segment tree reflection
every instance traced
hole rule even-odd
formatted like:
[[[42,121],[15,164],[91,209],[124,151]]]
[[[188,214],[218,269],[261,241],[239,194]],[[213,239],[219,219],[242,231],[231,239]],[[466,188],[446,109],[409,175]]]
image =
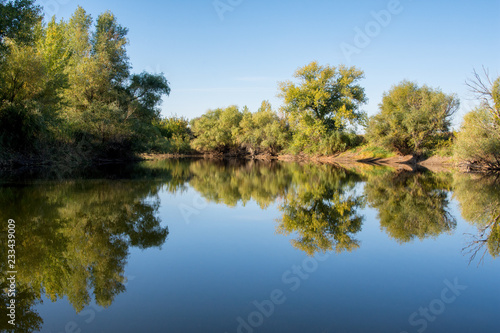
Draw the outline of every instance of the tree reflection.
[[[189,184],[195,189],[204,197],[211,202],[220,203],[233,207],[240,202],[244,205],[249,201],[253,200],[258,203],[261,208],[265,208],[274,202],[279,197],[284,196],[291,181],[291,174],[287,165],[277,162],[243,161],[232,160],[228,161],[209,161],[204,160],[191,163],[190,170],[192,174]]]
[[[364,199],[353,191],[355,184],[361,180],[358,176],[345,170],[333,168],[328,166],[309,165],[301,168],[296,168],[293,173],[294,185],[285,198],[283,204],[279,207],[283,214],[278,227],[278,232],[287,235],[298,233],[298,238],[292,241],[293,246],[305,252],[309,255],[313,255],[318,252],[323,252],[334,250],[338,252],[351,251],[359,247],[359,243],[353,236],[361,230],[363,217],[358,214],[358,209],[364,206]]]
[[[500,255],[500,182],[497,176],[457,174],[454,180],[454,195],[460,204],[462,217],[467,221],[477,227],[477,233],[469,236],[471,237],[469,243],[464,248],[464,252],[470,255],[471,262],[482,252],[479,263],[483,261],[487,251],[494,259]]]
[[[449,202],[448,198],[451,182],[447,174],[439,175],[428,172],[420,173],[402,171],[395,173],[388,173],[368,178],[365,188],[367,199],[371,207],[377,209],[381,227],[393,238],[402,243],[409,242],[416,238],[423,239],[429,237],[435,237],[444,232],[451,232],[456,226],[456,221],[448,209]]]
[[[21,287],[16,295],[16,314],[15,328],[7,321],[11,319],[6,315],[8,314],[7,307],[10,303],[10,298],[7,297],[7,293],[4,291],[7,287],[7,283],[5,281],[0,283],[0,316],[3,320],[0,320],[0,332],[29,333],[41,330],[43,322],[43,320],[37,312],[32,308],[41,301],[36,298],[36,294],[28,287]]]
[[[109,307],[117,295],[125,291],[125,281],[124,270],[130,247],[146,248],[162,246],[168,234],[168,227],[162,227],[157,214],[160,202],[157,193],[161,183],[154,181],[105,181],[97,181],[45,183],[41,185],[15,186],[0,188],[0,220],[5,221],[12,218],[16,219],[16,230],[17,282],[19,289],[25,291],[26,309],[28,309],[44,296],[53,301],[66,297],[78,313],[94,298],[98,306]],[[37,327],[41,325],[40,320],[36,319],[36,313],[25,317],[19,316],[16,321],[21,326]],[[1,246],[0,255],[6,258],[6,246]],[[0,230],[4,236],[7,230],[5,223]],[[2,260],[2,272],[6,271]]]

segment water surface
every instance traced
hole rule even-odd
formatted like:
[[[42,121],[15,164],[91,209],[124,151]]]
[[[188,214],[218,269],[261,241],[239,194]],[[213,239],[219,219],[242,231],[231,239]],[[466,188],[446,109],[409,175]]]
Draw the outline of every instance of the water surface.
[[[15,331],[8,325],[5,305],[1,309],[0,332],[395,332],[497,332],[500,303],[499,273],[500,233],[500,188],[495,178],[475,175],[404,171],[372,166],[348,169],[327,165],[258,162],[166,160],[127,166],[113,166],[87,174],[66,176],[58,173],[13,176],[5,173],[0,184],[0,221],[16,220],[17,302]],[[7,226],[4,222],[0,229],[2,259],[7,257]],[[7,305],[6,280],[2,273],[2,303]],[[6,260],[1,260],[1,272],[7,272]]]

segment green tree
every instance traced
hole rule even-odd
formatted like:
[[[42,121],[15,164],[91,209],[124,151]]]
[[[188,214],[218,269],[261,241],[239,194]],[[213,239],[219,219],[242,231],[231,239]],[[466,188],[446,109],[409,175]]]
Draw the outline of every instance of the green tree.
[[[32,152],[37,149],[43,149],[38,143],[48,139],[50,135],[49,130],[55,123],[57,118],[58,88],[48,70],[43,54],[35,46],[19,44],[13,40],[7,40],[5,45],[9,48],[8,54],[0,65],[0,113],[0,147],[5,151],[20,152]]]
[[[36,39],[36,28],[42,22],[41,7],[36,5],[35,4],[35,0],[0,0],[0,63],[8,46],[5,45],[6,40],[10,39],[21,45],[27,45],[32,44]]]
[[[279,96],[283,98],[285,103],[285,113],[289,116],[293,115],[292,123],[303,117],[309,117],[320,122],[326,126],[327,130],[342,130],[350,122],[358,122],[363,120],[365,116],[359,107],[367,101],[364,89],[357,82],[364,77],[364,73],[355,67],[346,67],[342,65],[338,67],[320,66],[316,61],[311,63],[295,71],[294,77],[300,81],[296,84],[290,81],[281,82],[279,86],[280,92]]]
[[[418,156],[426,153],[429,148],[430,143],[435,142],[436,138],[449,132],[451,118],[459,107],[459,99],[454,95],[447,95],[437,89],[433,89],[425,85],[420,88],[415,82],[403,81],[384,94],[382,102],[379,107],[381,112],[370,118],[366,135],[369,141],[382,145],[387,148],[395,150],[403,154],[412,154]]]
[[[455,149],[456,155],[459,159],[465,161],[467,167],[476,170],[500,170],[500,76],[493,83],[486,71],[484,80],[477,72],[474,72],[475,78],[469,81],[468,85],[470,89],[477,97],[481,104],[475,109],[465,116],[459,133],[457,137]]]
[[[243,116],[242,112],[235,106],[231,106],[226,108],[219,108],[214,110],[210,110],[200,117],[192,120],[191,127],[195,138],[192,142],[193,148],[205,153],[224,153],[237,151],[238,145],[235,136]]]
[[[248,151],[252,156],[260,153],[266,153],[274,155],[282,151],[289,141],[289,132],[284,120],[279,118],[277,114],[272,109],[271,104],[267,101],[263,101],[259,110],[255,113],[250,113],[249,111],[243,112],[243,116],[236,135],[238,143]]]

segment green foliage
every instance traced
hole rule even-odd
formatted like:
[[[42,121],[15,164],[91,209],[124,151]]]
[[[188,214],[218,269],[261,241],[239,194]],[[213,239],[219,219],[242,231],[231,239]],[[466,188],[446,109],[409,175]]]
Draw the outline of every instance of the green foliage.
[[[484,87],[482,94],[488,96],[482,99],[482,105],[469,113],[465,115],[460,132],[458,134],[456,142],[455,151],[458,158],[465,161],[468,167],[474,170],[500,170],[500,76],[494,82],[490,88]]]
[[[171,117],[165,118],[158,122],[155,122],[155,126],[160,131],[160,135],[151,149],[156,152],[163,153],[185,154],[191,152],[190,143],[192,135],[188,120],[182,117],[173,116]]]
[[[236,135],[236,139],[239,144],[253,155],[261,153],[267,153],[275,155],[281,151],[288,143],[290,135],[284,120],[279,118],[276,113],[272,110],[271,104],[267,101],[263,101],[261,106],[255,114],[245,110]]]
[[[320,66],[316,61],[311,63],[295,71],[294,77],[299,80],[298,84],[288,81],[280,83],[280,97],[284,98],[285,105],[284,110],[288,117],[292,128],[305,116],[305,123],[314,123],[318,121],[325,126],[327,130],[343,130],[348,123],[354,123],[362,121],[365,116],[359,109],[367,100],[364,89],[356,83],[364,77],[363,72],[354,67],[339,66],[338,68],[327,66]]]
[[[419,87],[416,83],[403,81],[384,94],[383,100],[380,106],[380,113],[370,118],[368,125],[366,136],[369,141],[379,144],[389,149],[393,149],[403,154],[423,155],[432,147],[435,140],[449,131],[451,116],[456,112],[459,106],[459,100],[453,95],[447,95],[439,90],[430,88],[426,86]]]
[[[21,1],[1,2],[0,9],[7,14],[0,22],[0,39],[5,52],[1,53],[0,70],[0,147],[3,154],[2,159],[34,157],[43,160],[81,161],[103,158],[118,158],[129,157],[136,152],[148,151],[151,142],[157,141],[160,134],[153,124],[159,120],[161,97],[170,93],[169,83],[162,74],[156,75],[145,73],[131,75],[129,61],[126,50],[127,40],[127,29],[118,24],[116,17],[109,12],[99,15],[94,28],[92,18],[79,6],[69,21],[56,22],[54,18],[45,26],[40,23],[39,8],[33,5],[33,1]],[[26,18],[26,22],[21,24],[17,21],[21,18]],[[66,153],[77,157],[65,158]]]
[[[289,151],[294,154],[303,153],[311,155],[325,155],[339,153],[360,143],[355,134],[346,130],[346,126],[363,123],[366,116],[364,112],[360,111],[360,106],[368,101],[367,100],[364,90],[358,83],[364,76],[363,72],[353,67],[341,66],[337,68],[328,66],[320,66],[316,61],[296,70],[294,77],[299,80],[298,84],[288,81],[280,83],[280,92],[279,96],[283,98],[285,103],[283,110],[293,135]]]
[[[2,0],[0,3],[0,63],[3,59],[4,54],[7,50],[5,42],[10,39],[22,45],[31,45],[35,40],[37,26],[42,22],[41,7],[36,5],[35,4],[35,0]]]
[[[469,163],[471,168],[500,169],[500,122],[489,112],[483,108],[479,108],[465,115],[464,120],[456,141],[455,152],[459,158]]]
[[[243,113],[239,110],[237,106],[231,106],[223,109],[219,108],[214,110],[210,110],[200,117],[192,120],[191,127],[195,138],[192,142],[192,147],[197,150],[206,153],[212,152],[219,153],[234,151],[238,147],[236,137],[240,123],[243,118]]]
[[[296,131],[293,136],[292,142],[290,143],[289,152],[296,154],[304,153],[308,155],[334,155],[345,151],[361,144],[363,140],[359,135],[351,131],[332,131],[328,132],[324,129],[323,125],[316,122],[313,126],[304,126],[302,131]]]
[[[58,94],[58,88],[54,83],[54,79],[49,75],[43,54],[33,46],[19,44],[13,40],[7,39],[5,43],[9,52],[0,64],[0,113],[0,147],[7,151],[22,152],[29,152],[41,147],[37,144],[48,137],[50,128],[55,125],[57,118],[56,108],[59,103]]]

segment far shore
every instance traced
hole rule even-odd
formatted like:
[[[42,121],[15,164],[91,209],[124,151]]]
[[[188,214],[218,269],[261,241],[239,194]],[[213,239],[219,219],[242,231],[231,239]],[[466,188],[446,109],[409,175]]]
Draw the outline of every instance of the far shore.
[[[328,164],[334,164],[345,167],[353,167],[365,165],[380,166],[385,166],[409,171],[413,171],[420,168],[428,169],[435,172],[448,171],[453,171],[468,172],[466,168],[462,167],[451,157],[434,156],[418,161],[411,155],[403,156],[395,156],[383,158],[366,158],[353,154],[340,154],[332,156],[318,156],[296,155],[290,155],[286,154],[277,156],[266,154],[250,156],[238,156],[226,154],[220,154],[216,155],[210,154],[193,154],[189,155],[183,154],[143,154],[139,156],[144,160],[155,160],[185,158],[192,158],[216,160],[238,159],[268,161],[275,160],[290,162],[308,162]]]

